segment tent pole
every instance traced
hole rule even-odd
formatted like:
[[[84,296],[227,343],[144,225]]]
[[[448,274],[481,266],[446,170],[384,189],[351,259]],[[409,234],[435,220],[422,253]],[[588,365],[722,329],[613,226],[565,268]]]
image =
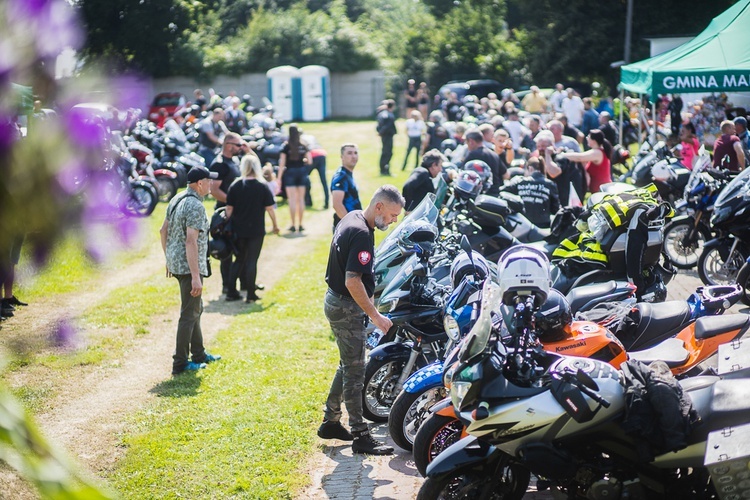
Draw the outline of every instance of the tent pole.
[[[643,94],[639,93],[638,116],[638,134],[639,150],[642,143],[643,119],[642,121]]]
[[[659,101],[656,101],[652,102],[652,119],[653,133],[654,143],[657,143],[656,139],[657,135],[656,136],[657,128],[657,102]]]

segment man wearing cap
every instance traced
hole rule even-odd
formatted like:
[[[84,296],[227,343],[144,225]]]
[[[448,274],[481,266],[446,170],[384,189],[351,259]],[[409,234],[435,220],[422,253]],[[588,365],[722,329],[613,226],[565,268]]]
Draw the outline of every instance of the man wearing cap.
[[[176,349],[173,358],[172,374],[177,375],[186,371],[196,371],[206,367],[206,363],[216,361],[222,357],[209,354],[204,348],[200,320],[203,309],[201,296],[203,278],[209,276],[207,257],[208,237],[208,219],[202,201],[211,189],[212,180],[219,176],[204,167],[193,167],[188,174],[188,186],[186,190],[172,199],[166,211],[166,216],[160,231],[162,247],[166,257],[166,277],[174,276],[179,282],[181,298],[181,307],[177,330]]]
[[[746,165],[750,157],[750,135],[747,128],[747,120],[744,116],[739,116],[733,119],[735,127],[735,132],[737,136],[740,140],[741,145],[745,154]]]
[[[549,105],[546,97],[540,91],[539,87],[533,84],[530,88],[531,92],[524,97],[521,103],[525,110],[533,114],[541,114],[546,112]]]

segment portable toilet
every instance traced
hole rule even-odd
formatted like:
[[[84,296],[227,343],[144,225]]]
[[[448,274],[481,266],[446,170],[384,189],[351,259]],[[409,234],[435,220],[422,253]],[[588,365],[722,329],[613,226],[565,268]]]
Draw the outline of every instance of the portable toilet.
[[[331,115],[330,83],[330,72],[327,67],[316,65],[309,65],[300,69],[302,84],[302,116],[304,121],[321,121],[327,118]]]
[[[281,118],[285,121],[297,120],[302,118],[302,99],[300,70],[295,67],[286,65],[269,69],[266,73],[268,85],[268,98],[273,103],[275,115]]]

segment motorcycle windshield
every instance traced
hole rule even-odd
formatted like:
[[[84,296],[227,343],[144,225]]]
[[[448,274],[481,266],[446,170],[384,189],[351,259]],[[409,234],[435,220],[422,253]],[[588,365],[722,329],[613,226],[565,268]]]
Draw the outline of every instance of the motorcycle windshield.
[[[439,210],[445,203],[447,196],[448,190],[448,186],[442,175],[438,175],[435,180],[435,207]]]
[[[738,195],[747,194],[750,186],[750,168],[744,170],[731,181],[727,185],[720,193],[714,206],[714,210],[717,211],[727,202]]]
[[[412,221],[423,220],[427,221],[434,225],[437,225],[439,211],[436,205],[436,195],[431,193],[424,198],[420,204],[399,223],[378,246],[375,253],[377,267],[377,261],[380,256],[385,254],[397,246],[398,242],[399,227],[403,226]]]
[[[416,254],[412,254],[403,263],[393,278],[388,283],[384,289],[379,299],[379,304],[384,304],[391,300],[398,300],[398,297],[401,295],[400,290],[403,285],[411,276],[415,267],[419,262],[418,258]]]
[[[459,354],[459,359],[463,362],[468,362],[484,352],[487,346],[492,330],[492,312],[495,306],[500,303],[500,296],[499,287],[487,279],[484,285],[482,292],[482,302],[479,316],[476,322],[470,331]],[[502,343],[498,343],[500,348],[504,350]]]

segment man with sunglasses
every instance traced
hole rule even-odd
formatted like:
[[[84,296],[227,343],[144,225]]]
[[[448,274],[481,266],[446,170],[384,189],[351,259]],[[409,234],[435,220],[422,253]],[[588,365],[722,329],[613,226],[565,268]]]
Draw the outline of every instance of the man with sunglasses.
[[[231,185],[240,175],[239,165],[235,158],[246,154],[249,150],[249,146],[244,142],[239,134],[231,132],[226,134],[223,141],[221,154],[214,160],[210,167],[210,171],[217,173],[217,181],[212,182],[210,193],[216,200],[215,211],[226,206],[226,199],[228,190]],[[230,279],[230,273],[233,257],[233,253],[225,259],[221,260],[220,266],[223,288],[223,294],[227,292]],[[235,298],[229,296],[227,300],[232,300]]]

